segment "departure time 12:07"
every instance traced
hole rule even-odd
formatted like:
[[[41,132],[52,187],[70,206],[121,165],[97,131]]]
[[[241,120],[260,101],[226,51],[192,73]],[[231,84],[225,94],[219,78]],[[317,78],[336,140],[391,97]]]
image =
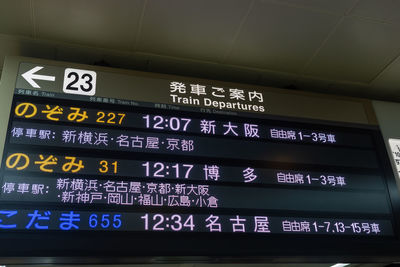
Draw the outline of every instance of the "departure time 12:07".
[[[160,116],[158,115],[154,116],[150,115],[146,115],[142,117],[145,121],[146,125],[146,128],[157,129],[161,130],[168,129],[172,130],[173,131],[187,131],[188,125],[189,125],[191,121],[192,120],[188,118],[166,117]]]

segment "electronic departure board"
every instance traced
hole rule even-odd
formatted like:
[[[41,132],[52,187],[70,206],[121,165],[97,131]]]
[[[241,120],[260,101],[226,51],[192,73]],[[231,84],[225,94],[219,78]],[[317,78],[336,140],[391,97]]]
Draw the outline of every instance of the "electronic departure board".
[[[0,93],[12,95],[12,102],[7,109],[8,121],[1,121],[6,134],[2,159],[0,205],[1,256],[122,258],[195,257],[205,260],[225,259],[254,261],[266,258],[320,260],[345,259],[354,260],[399,258],[398,194],[378,127],[365,125],[269,116],[263,91],[213,86],[170,79],[157,79],[170,102],[142,100],[138,95],[145,89],[151,98],[152,91],[130,83],[131,99],[124,99],[117,94],[110,96],[119,84],[102,79],[104,71],[77,69],[58,65],[30,63],[25,61],[17,65],[18,76],[13,87]],[[108,95],[102,94],[101,90],[108,90]]]

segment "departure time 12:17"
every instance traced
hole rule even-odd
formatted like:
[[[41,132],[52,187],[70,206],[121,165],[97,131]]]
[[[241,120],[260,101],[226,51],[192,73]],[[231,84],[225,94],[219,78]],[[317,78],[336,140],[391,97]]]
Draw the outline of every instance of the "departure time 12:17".
[[[186,179],[190,177],[190,173],[194,165],[192,164],[178,164],[178,163],[171,165],[160,162],[156,162],[152,163],[148,162],[146,162],[141,165],[145,168],[145,173],[146,177],[154,177],[163,178],[173,173],[175,178],[186,178]]]

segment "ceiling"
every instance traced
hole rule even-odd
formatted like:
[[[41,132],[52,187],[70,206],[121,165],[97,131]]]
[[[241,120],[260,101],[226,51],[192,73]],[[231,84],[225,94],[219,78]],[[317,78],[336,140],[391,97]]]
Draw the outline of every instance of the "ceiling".
[[[400,101],[400,4],[398,0],[202,0],[0,0],[0,64],[6,55],[19,55],[89,64],[100,63],[114,67],[198,77],[202,78],[294,89],[381,99]]]

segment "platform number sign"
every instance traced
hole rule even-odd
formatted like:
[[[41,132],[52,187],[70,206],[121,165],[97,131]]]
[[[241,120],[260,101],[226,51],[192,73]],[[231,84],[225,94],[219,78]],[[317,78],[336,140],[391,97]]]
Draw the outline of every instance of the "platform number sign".
[[[87,70],[68,68],[66,68],[64,75],[63,92],[69,94],[86,95],[91,96],[95,95],[96,91],[96,72]]]
[[[392,155],[396,168],[400,180],[400,139],[396,139],[390,138],[389,141],[390,148],[392,153]]]

